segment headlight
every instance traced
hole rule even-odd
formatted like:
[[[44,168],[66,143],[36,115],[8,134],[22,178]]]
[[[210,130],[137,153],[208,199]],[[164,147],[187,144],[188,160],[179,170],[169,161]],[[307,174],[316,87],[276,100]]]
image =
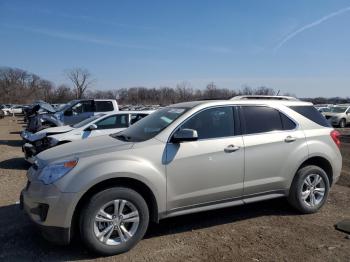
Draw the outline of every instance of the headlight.
[[[56,139],[52,137],[47,137],[47,141],[49,146],[53,146],[57,145],[59,141]]]
[[[69,160],[62,162],[58,163],[50,164],[43,168],[43,169],[38,177],[38,179],[47,185],[53,183],[65,175],[77,165],[78,161],[77,159],[73,160]]]

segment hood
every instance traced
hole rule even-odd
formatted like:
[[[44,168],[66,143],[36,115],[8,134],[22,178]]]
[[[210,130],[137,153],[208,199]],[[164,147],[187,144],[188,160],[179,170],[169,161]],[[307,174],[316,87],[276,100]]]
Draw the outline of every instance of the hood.
[[[46,111],[51,113],[55,113],[56,111],[50,104],[43,102],[39,102],[38,104],[40,107],[41,108]]]
[[[62,126],[64,125],[62,121],[58,120],[53,114],[47,114],[43,113],[45,114],[40,114],[39,117],[42,122],[48,122],[56,126]]]
[[[74,128],[68,125],[64,125],[66,126],[62,126],[47,128],[39,131],[35,134],[43,134],[43,133],[49,136],[50,135],[65,133],[70,131],[74,129]]]
[[[38,162],[47,164],[54,161],[59,160],[67,159],[75,157],[82,157],[85,155],[91,155],[112,152],[130,149],[134,143],[122,141],[111,137],[108,135],[85,139],[71,142],[51,148],[40,153],[36,157]]]
[[[330,116],[328,117],[337,116],[343,114],[343,113],[328,112],[323,112],[322,114],[325,116]]]

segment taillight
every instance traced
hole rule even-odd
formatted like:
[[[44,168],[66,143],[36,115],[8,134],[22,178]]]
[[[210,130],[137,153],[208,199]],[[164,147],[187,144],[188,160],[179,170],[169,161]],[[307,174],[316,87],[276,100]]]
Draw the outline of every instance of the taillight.
[[[340,139],[341,135],[339,131],[335,130],[333,130],[330,134],[330,135],[337,146],[340,147],[341,142]]]

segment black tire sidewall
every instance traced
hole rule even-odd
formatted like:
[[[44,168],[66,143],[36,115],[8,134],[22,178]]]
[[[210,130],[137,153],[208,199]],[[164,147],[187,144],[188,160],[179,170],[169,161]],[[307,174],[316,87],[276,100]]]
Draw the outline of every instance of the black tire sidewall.
[[[128,251],[140,241],[144,235],[147,229],[149,221],[149,211],[146,203],[142,196],[132,189],[120,187],[107,189],[98,193],[92,197],[85,206],[80,218],[80,228],[81,238],[90,249],[97,253],[104,255],[113,255],[122,253]],[[140,220],[138,228],[133,237],[126,242],[115,246],[106,245],[97,239],[94,233],[94,220],[97,213],[103,205],[115,199],[123,199],[130,202],[138,209]]]
[[[325,203],[328,197],[330,186],[328,177],[325,171],[319,167],[315,166],[306,166],[298,171],[296,179],[293,184],[292,187],[291,193],[294,194],[292,197],[294,201],[294,206],[299,210],[304,213],[314,213],[318,211]],[[322,200],[317,206],[313,207],[307,206],[304,202],[302,198],[300,193],[305,179],[309,174],[317,174],[321,176],[325,184],[325,194]]]
[[[339,125],[340,128],[345,128],[346,126],[346,120],[345,119],[341,119]]]

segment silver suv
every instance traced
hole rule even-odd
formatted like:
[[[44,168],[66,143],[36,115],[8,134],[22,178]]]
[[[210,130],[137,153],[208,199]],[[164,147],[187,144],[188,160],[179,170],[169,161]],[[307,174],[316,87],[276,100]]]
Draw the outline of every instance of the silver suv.
[[[350,105],[348,104],[341,104],[334,106],[330,107],[330,110],[322,113],[330,123],[330,124],[334,126],[338,126],[341,128],[345,128],[350,122]]]
[[[155,112],[120,133],[65,144],[38,154],[35,163],[28,171],[28,183],[21,195],[22,205],[33,221],[42,227],[44,236],[53,241],[68,244],[74,233],[78,233],[89,249],[105,255],[117,254],[128,250],[143,238],[150,221],[156,222],[165,218],[197,212],[250,203],[280,197],[287,197],[291,205],[302,213],[315,213],[325,204],[331,185],[337,181],[341,172],[342,160],[339,148],[339,133],[331,128],[325,118],[309,103],[298,101],[262,99],[237,99],[224,101],[202,101],[182,103],[169,106]]]

